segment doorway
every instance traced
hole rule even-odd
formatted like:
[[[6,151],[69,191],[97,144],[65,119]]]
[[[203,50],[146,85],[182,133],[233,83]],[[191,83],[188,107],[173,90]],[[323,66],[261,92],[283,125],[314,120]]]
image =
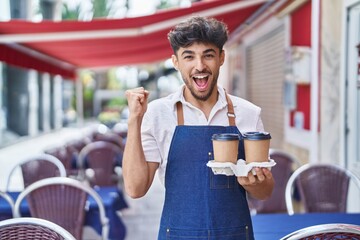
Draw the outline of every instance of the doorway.
[[[358,47],[360,43],[360,0],[354,1],[347,1],[348,5],[346,7],[346,17],[347,21],[345,25],[345,62],[344,66],[345,74],[345,87],[344,91],[345,101],[345,131],[344,148],[345,164],[348,169],[354,170],[359,177],[360,175],[360,135],[359,137],[360,129],[360,77],[359,73],[360,59],[359,51]]]

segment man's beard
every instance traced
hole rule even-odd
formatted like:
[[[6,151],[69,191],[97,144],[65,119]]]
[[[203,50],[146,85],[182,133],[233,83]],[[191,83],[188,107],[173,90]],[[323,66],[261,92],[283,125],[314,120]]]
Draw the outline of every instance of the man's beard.
[[[208,100],[212,93],[214,89],[217,85],[217,75],[215,79],[214,77],[214,81],[211,84],[209,90],[204,94],[197,94],[196,90],[193,87],[185,77],[182,77],[185,84],[189,90],[191,94],[195,99],[200,101],[204,101]]]

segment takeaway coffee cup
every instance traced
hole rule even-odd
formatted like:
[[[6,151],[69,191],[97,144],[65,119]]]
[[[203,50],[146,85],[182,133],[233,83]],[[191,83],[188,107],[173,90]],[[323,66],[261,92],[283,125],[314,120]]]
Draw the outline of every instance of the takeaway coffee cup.
[[[214,157],[214,161],[221,162],[231,162],[236,164],[237,162],[238,151],[239,139],[239,135],[237,134],[227,133],[223,133],[221,134],[215,134],[212,136],[213,148]]]
[[[246,163],[254,162],[263,162],[268,161],[269,157],[269,151],[271,135],[267,132],[246,132],[244,133],[243,134]]]

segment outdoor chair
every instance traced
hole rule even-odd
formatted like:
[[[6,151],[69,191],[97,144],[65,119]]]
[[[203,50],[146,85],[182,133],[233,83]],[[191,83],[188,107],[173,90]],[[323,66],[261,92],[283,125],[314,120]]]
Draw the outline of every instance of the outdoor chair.
[[[312,226],[300,229],[287,235],[280,240],[320,240],[322,239],[327,240],[346,239],[351,240],[355,240],[360,239],[360,226],[351,224],[336,223],[332,224],[324,224]]]
[[[61,226],[71,233],[75,238],[81,240],[82,238],[87,202],[88,197],[94,198],[99,208],[99,218],[102,228],[102,239],[107,240],[109,231],[108,220],[105,214],[105,209],[100,196],[90,187],[82,182],[74,179],[63,177],[54,177],[40,180],[32,184],[23,190],[18,197],[15,203],[14,210],[14,217],[21,217],[20,206],[25,197],[29,207],[31,216],[48,220],[53,222]]]
[[[79,167],[76,165],[78,160],[78,156],[81,150],[88,144],[92,142],[92,137],[84,137],[86,138],[71,141],[65,144],[65,148],[66,148],[68,155],[69,153],[72,160],[73,161],[75,161],[75,167]]]
[[[16,170],[20,167],[22,173],[24,188],[28,186],[34,182],[41,179],[58,176],[66,177],[66,170],[64,166],[61,161],[57,158],[49,154],[39,154],[34,156],[24,159],[17,163],[10,171],[7,179],[6,192],[8,191],[13,176]]]
[[[292,192],[295,186],[297,187],[299,192],[300,202],[305,212],[346,212],[347,206],[348,194],[350,182],[351,180],[360,191],[360,179],[348,170],[336,165],[328,164],[305,164],[293,172],[286,186],[285,195],[287,210],[289,215],[295,214],[294,213],[292,198]]]
[[[122,149],[124,151],[125,146],[123,142],[123,138],[114,132],[107,132],[105,133],[98,133],[94,134],[93,138],[93,142],[98,141],[103,141],[112,143],[116,145]]]
[[[7,239],[26,240],[30,239],[43,240],[77,240],[69,232],[60,226],[52,222],[42,219],[30,217],[22,218],[16,218],[0,221],[0,239]]]
[[[75,168],[76,163],[74,155],[72,151],[70,149],[72,148],[67,148],[66,146],[63,146],[59,147],[46,150],[45,153],[48,154],[49,154],[59,159],[63,164],[66,170],[67,176],[70,177],[77,177],[78,175],[78,169]]]
[[[128,126],[127,124],[123,122],[118,122],[120,123],[117,123],[113,126],[112,131],[119,136],[122,137],[123,141],[124,142],[125,142],[127,137],[127,132]]]
[[[67,150],[65,146],[62,146],[58,147],[46,150],[45,153],[48,154],[52,155],[59,159],[63,164],[66,170],[71,169],[72,167],[72,157]]]
[[[14,208],[14,201],[12,197],[7,193],[2,191],[0,191],[0,198],[4,199],[5,200],[8,205],[9,203],[10,209],[11,207],[11,212],[10,216],[6,214],[4,215],[0,214],[0,221],[3,220],[10,218],[14,217],[13,216]]]
[[[269,149],[269,157],[276,162],[276,166],[271,169],[275,181],[275,185],[272,194],[270,198],[266,200],[258,200],[248,195],[248,201],[252,214],[261,213],[276,213],[287,212],[285,200],[285,190],[287,182],[294,170],[300,167],[300,162],[292,155],[282,150],[276,149]]]
[[[121,162],[123,154],[123,150],[118,146],[112,143],[104,141],[96,141],[86,145],[80,152],[78,158],[78,165],[80,170],[87,180],[93,186],[117,186],[121,180]]]

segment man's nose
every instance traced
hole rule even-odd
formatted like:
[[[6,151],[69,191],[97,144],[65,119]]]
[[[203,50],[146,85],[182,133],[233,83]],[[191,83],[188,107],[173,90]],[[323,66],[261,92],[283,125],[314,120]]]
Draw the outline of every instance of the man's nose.
[[[202,71],[204,70],[206,65],[205,64],[203,59],[201,58],[200,58],[196,60],[196,69],[201,72]]]

